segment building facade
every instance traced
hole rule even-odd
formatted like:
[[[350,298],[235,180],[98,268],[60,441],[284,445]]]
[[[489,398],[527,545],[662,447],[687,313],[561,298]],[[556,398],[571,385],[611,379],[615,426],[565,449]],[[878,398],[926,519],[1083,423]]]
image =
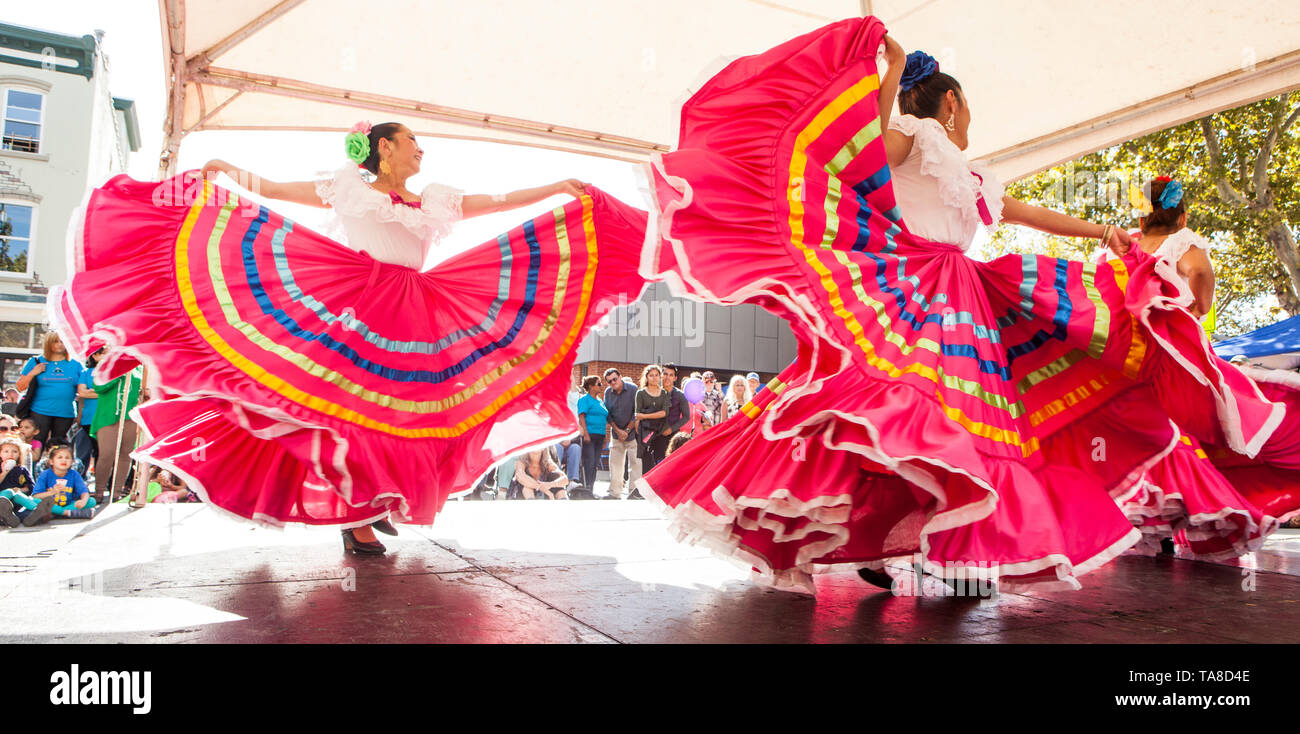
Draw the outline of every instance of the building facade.
[[[23,361],[39,351],[45,328],[45,302],[49,287],[64,283],[68,277],[67,252],[68,225],[87,192],[116,173],[126,171],[129,155],[139,149],[139,129],[133,101],[113,98],[109,91],[109,66],[100,44],[101,33],[77,37],[0,23],[0,353],[5,387],[14,384]]]
[[[638,382],[645,364],[676,363],[683,378],[691,372],[712,370],[723,387],[734,374],[758,373],[762,382],[766,383],[795,359],[796,341],[787,323],[759,307],[747,304],[731,307],[706,304],[672,296],[666,284],[656,283],[650,286],[637,302],[616,308],[605,327],[590,334],[580,346],[574,369],[574,384],[579,386],[586,375],[600,375],[609,367],[615,367],[626,377]]]

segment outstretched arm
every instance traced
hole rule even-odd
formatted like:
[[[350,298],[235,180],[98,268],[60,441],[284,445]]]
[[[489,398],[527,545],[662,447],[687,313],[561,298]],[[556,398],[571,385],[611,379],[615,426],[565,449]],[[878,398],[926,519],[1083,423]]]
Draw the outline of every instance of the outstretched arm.
[[[266,197],[319,208],[328,208],[316,193],[316,183],[312,181],[280,183],[268,180],[218,159],[214,159],[205,164],[201,172],[205,178],[210,178],[218,173],[224,173],[245,189]]]
[[[577,198],[586,193],[586,185],[574,178],[549,185],[515,191],[502,195],[477,194],[464,196],[462,200],[462,217],[468,218],[505,211],[529,205],[558,194],[567,194]]]
[[[1100,238],[1106,231],[1107,225],[1092,223],[1055,211],[1021,202],[1009,196],[1003,196],[1003,222],[1027,226],[1051,234],[1074,237]],[[1105,244],[1118,254],[1125,254],[1131,245],[1131,238],[1121,227],[1111,226],[1109,240]]]

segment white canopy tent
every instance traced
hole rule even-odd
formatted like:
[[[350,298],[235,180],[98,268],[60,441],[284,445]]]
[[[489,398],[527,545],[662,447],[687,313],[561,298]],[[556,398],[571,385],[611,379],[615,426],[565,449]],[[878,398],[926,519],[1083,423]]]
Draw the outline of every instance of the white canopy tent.
[[[925,49],[961,81],[972,106],[971,156],[988,161],[1008,181],[1134,137],[1300,86],[1300,4],[1292,0],[1256,0],[1241,5],[1214,0],[1099,0],[1074,2],[937,0],[628,0],[393,0],[378,4],[322,0],[160,0],[170,99],[161,171],[172,173],[182,136],[200,130],[345,130],[360,118],[401,120],[423,135],[520,144],[639,161],[676,143],[678,107],[727,58],[755,53],[833,21],[866,13],[878,15],[906,50]]]

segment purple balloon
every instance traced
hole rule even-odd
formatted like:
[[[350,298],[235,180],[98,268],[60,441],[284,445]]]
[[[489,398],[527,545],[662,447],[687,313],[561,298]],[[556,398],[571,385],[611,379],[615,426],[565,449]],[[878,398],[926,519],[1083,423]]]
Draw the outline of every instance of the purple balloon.
[[[698,404],[702,399],[705,392],[704,382],[699,378],[689,378],[683,385],[682,389],[690,404]]]

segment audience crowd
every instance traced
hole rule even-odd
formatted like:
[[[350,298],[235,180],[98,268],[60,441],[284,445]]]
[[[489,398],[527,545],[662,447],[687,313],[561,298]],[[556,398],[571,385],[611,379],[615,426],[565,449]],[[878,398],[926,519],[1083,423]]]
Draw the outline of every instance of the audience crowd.
[[[586,376],[569,400],[578,417],[579,435],[504,461],[484,477],[468,499],[596,499],[596,479],[598,472],[609,471],[609,489],[600,499],[643,499],[635,484],[640,477],[694,437],[733,417],[764,388],[757,373],[733,376],[725,392],[713,371],[682,374],[676,364],[646,365],[635,380],[610,367],[600,376]],[[688,398],[684,385],[689,380],[698,380],[693,400]]]
[[[42,355],[27,360],[15,385],[4,390],[0,410],[0,527],[31,527],[57,518],[91,519],[101,507],[116,500],[125,501],[134,480],[134,467],[129,455],[136,447],[138,428],[128,415],[139,401],[148,399],[141,368],[102,384],[96,384],[92,373],[104,350],[91,355],[84,363],[71,358],[56,332],[44,337]],[[145,501],[163,503],[199,501],[181,478],[155,467],[151,470]]]
[[[129,455],[136,447],[138,430],[128,413],[148,395],[141,368],[102,384],[96,384],[92,373],[104,350],[91,355],[84,363],[72,359],[54,332],[45,335],[42,355],[27,360],[15,385],[4,389],[0,405],[0,528],[31,527],[57,518],[88,519],[109,502],[125,502],[134,483],[134,467]],[[735,374],[723,385],[712,370],[681,375],[677,364],[645,365],[635,381],[614,368],[584,378],[569,401],[578,418],[579,435],[541,446],[499,464],[483,478],[467,499],[596,500],[596,477],[602,471],[609,472],[608,490],[599,499],[644,499],[636,487],[636,480],[695,437],[732,418],[764,388],[757,373]],[[200,502],[181,476],[151,466],[145,501],[155,503]]]

